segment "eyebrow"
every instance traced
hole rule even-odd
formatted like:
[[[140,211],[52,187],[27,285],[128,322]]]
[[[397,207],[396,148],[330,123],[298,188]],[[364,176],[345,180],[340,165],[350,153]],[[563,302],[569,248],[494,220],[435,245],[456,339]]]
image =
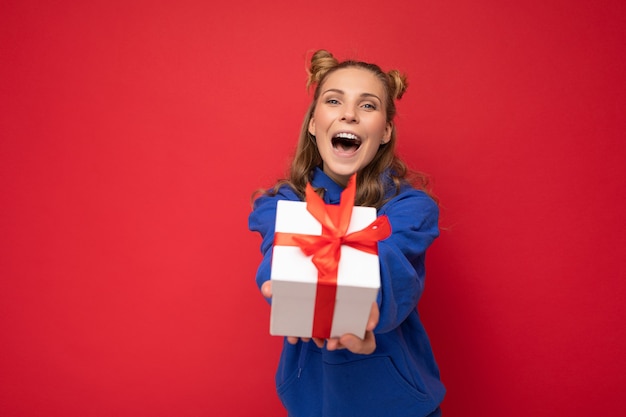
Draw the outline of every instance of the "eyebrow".
[[[360,97],[372,97],[376,99],[382,104],[382,100],[376,95],[372,93],[366,93],[361,93]],[[321,94],[324,95],[330,92],[332,92],[341,94],[345,94],[346,93],[342,90],[333,88],[329,88],[331,89],[326,90]]]

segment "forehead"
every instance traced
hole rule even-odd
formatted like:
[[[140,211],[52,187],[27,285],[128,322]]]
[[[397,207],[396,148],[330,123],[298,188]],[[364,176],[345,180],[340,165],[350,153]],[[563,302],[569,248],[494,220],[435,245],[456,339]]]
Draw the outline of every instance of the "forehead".
[[[374,94],[384,101],[385,90],[382,81],[373,73],[367,69],[355,67],[349,67],[337,70],[328,75],[321,86],[321,92],[331,89],[338,89],[346,93],[363,94],[363,93]]]

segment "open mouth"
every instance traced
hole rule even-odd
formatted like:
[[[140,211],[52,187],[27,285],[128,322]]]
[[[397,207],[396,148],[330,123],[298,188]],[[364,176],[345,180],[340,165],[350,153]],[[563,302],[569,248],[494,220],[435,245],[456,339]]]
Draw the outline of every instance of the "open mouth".
[[[333,148],[346,152],[356,152],[361,145],[361,139],[354,134],[345,132],[340,132],[333,136],[332,141]]]

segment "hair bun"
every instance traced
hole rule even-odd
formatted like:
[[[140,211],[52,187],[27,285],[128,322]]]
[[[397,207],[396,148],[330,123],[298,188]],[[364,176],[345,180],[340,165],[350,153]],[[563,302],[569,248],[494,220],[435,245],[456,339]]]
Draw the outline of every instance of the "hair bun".
[[[401,99],[408,87],[408,84],[406,75],[401,73],[397,70],[390,70],[387,74],[389,86],[390,86],[392,95],[394,99]]]
[[[328,71],[339,64],[338,60],[328,51],[321,49],[323,50],[318,50],[312,55],[310,68],[307,68],[308,79],[307,82],[307,88],[318,83]]]

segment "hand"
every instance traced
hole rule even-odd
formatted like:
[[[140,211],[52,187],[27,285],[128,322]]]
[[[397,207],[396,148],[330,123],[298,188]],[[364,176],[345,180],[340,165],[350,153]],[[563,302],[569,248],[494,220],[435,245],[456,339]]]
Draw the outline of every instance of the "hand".
[[[366,332],[364,338],[362,339],[353,334],[347,334],[343,335],[339,338],[333,338],[327,339],[326,349],[330,351],[344,348],[355,354],[370,354],[374,352],[376,348],[376,341],[373,331],[379,320],[379,311],[377,303],[373,302],[370,314],[366,328]]]
[[[376,348],[376,341],[373,331],[379,320],[379,311],[377,303],[373,302],[366,328],[366,332],[363,339],[353,334],[345,334],[338,338],[330,338],[326,340],[326,346],[327,350],[331,351],[339,349],[347,349],[351,352],[357,354],[370,354],[374,352]],[[271,281],[269,280],[262,284],[261,292],[265,298],[272,298]],[[311,338],[303,338],[288,336],[287,341],[291,344],[296,344],[300,338],[307,343]],[[319,348],[323,348],[325,340],[317,338],[312,338],[314,342]]]

